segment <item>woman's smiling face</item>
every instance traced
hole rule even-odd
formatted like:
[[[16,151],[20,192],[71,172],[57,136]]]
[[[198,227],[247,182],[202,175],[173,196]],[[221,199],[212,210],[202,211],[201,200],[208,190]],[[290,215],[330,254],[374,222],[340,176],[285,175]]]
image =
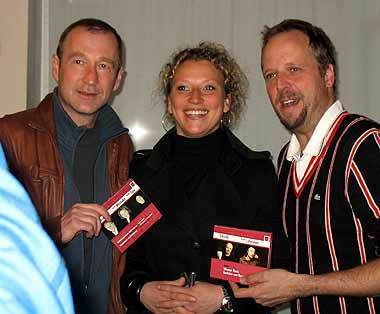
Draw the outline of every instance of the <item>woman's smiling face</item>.
[[[219,127],[222,115],[230,110],[230,101],[224,90],[224,78],[221,72],[216,68],[212,62],[205,60],[187,60],[180,64],[175,71],[172,83],[172,87],[168,99],[168,111],[173,115],[176,124],[177,134],[185,137],[194,138],[198,138],[203,137],[213,132]]]

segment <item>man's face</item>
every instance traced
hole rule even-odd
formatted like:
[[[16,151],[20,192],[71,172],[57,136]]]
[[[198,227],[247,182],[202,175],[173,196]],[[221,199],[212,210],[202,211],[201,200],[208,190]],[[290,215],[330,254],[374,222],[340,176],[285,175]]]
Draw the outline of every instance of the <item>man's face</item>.
[[[58,94],[63,107],[72,120],[79,126],[83,125],[92,126],[95,120],[97,112],[105,105],[111,96],[112,92],[118,89],[123,77],[124,71],[119,68],[118,59],[119,61],[117,41],[115,37],[112,33],[92,32],[83,27],[77,27],[70,32],[64,41],[61,58],[54,56],[52,61],[53,75],[58,84]]]
[[[226,246],[225,250],[226,256],[230,256],[231,252],[232,254],[233,247],[232,243],[227,243]]]
[[[323,114],[334,101],[333,90],[333,85],[335,78],[333,66],[329,65],[325,74],[321,74],[318,63],[309,45],[309,39],[302,33],[298,31],[291,31],[282,33],[276,35],[270,39],[263,51],[262,61],[263,73],[266,84],[266,89],[273,107],[282,124],[289,130],[295,133],[312,133],[315,127]]]
[[[250,257],[252,259],[255,255],[255,249],[253,247],[249,247],[248,252],[248,257]]]

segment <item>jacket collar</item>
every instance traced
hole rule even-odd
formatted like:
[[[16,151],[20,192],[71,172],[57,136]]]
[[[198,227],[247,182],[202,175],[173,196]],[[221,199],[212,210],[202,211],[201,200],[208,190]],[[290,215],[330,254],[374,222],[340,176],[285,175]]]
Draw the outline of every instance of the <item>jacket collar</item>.
[[[226,139],[223,148],[220,160],[225,169],[227,174],[231,176],[235,174],[241,167],[243,159],[254,160],[266,160],[271,158],[270,152],[264,151],[261,152],[252,150],[241,142],[228,128],[224,127],[223,129],[223,133]],[[164,165],[168,163],[171,158],[173,153],[173,149],[170,137],[177,131],[174,127],[164,135],[154,147],[147,161],[147,166],[151,168],[154,171],[159,171]]]
[[[124,128],[121,121],[115,112],[110,106],[106,104],[99,111],[97,115],[94,127],[98,130],[100,144],[104,143],[110,138],[117,136],[122,133],[129,131],[125,128]],[[63,108],[58,96],[57,89],[55,89],[53,95],[53,103],[55,120],[58,131],[59,136],[64,137],[62,140],[67,142],[70,139],[74,142],[70,145],[74,145],[80,137],[85,131],[87,127],[78,127],[73,121]]]
[[[39,105],[35,110],[35,113],[31,117],[30,121],[27,124],[31,127],[51,134],[54,139],[56,137],[56,133],[53,104],[52,106],[53,93],[49,93],[51,94],[46,95]]]
[[[50,93],[43,99],[37,108],[35,108],[35,114],[31,115],[31,118],[28,124],[31,127],[50,134],[52,138],[56,138],[57,134],[56,129],[56,121],[54,111],[54,107],[53,103],[54,93]],[[124,133],[128,132],[128,129],[124,128],[120,119],[117,115],[115,111],[108,105],[104,106],[99,115],[97,123],[99,123],[101,130],[101,143],[108,139],[116,137]]]

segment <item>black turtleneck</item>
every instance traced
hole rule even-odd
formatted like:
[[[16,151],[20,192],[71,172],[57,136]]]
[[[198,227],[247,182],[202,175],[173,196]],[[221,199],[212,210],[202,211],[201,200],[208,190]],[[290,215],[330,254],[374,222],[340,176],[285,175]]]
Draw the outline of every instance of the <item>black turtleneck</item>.
[[[184,185],[184,192],[188,195],[193,192],[210,169],[215,168],[221,153],[223,134],[218,128],[216,131],[202,138],[189,138],[174,134],[172,139],[173,157],[173,162],[174,166],[172,169],[171,173],[176,179],[181,178],[181,181]]]

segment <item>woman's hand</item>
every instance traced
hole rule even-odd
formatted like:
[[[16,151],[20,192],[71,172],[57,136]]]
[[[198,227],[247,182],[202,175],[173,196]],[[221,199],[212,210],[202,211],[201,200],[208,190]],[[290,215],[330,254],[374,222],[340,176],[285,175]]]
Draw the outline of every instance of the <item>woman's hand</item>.
[[[171,313],[192,314],[193,312],[184,307],[195,302],[196,298],[190,292],[189,288],[184,288],[185,283],[185,279],[181,277],[174,281],[152,281],[145,284],[142,289],[140,295],[140,300],[148,310],[154,313]],[[164,289],[159,288],[163,286],[171,287],[180,288],[181,290],[174,294]]]
[[[208,283],[204,282],[196,282],[194,286],[190,288],[181,286],[162,284],[159,285],[158,289],[167,293],[169,293],[169,299],[171,300],[162,301],[159,306],[161,308],[169,308],[176,305],[173,300],[177,299],[182,295],[186,294],[191,295],[195,298],[195,302],[188,302],[182,306],[188,311],[199,314],[214,313],[220,308],[223,295],[223,291],[221,286]]]

